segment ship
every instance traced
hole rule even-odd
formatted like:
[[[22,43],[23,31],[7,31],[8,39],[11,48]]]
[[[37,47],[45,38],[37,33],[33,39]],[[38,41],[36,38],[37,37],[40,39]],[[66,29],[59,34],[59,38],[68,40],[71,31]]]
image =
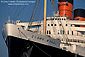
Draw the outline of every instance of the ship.
[[[46,12],[47,0],[44,0],[44,17],[43,21],[26,22],[22,22],[19,20],[17,20],[15,24],[12,20],[12,23],[9,19],[9,21],[4,23],[2,31],[3,39],[4,39],[6,44],[8,48],[8,56],[11,57],[42,57],[40,56],[45,57],[84,57],[85,55],[85,9],[75,9],[74,12],[74,17],[73,14],[73,0],[58,0],[58,9],[57,13],[53,14],[55,15],[51,17],[46,17]],[[53,5],[54,0],[51,0]]]

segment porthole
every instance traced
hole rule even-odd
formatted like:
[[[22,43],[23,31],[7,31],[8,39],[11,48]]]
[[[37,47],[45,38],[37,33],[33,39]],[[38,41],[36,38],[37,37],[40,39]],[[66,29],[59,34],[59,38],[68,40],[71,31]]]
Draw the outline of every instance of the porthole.
[[[61,26],[61,24],[58,25]]]
[[[50,26],[50,24],[47,25]]]
[[[50,25],[53,26],[53,24]]]
[[[56,18],[55,20],[57,20]]]
[[[64,19],[65,21],[65,18]]]
[[[68,26],[67,23],[66,26]]]
[[[56,27],[56,24],[55,25]]]

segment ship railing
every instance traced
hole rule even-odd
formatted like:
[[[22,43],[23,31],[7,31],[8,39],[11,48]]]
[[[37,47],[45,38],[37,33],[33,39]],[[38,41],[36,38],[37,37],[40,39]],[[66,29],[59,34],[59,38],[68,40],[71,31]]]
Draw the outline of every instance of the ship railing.
[[[16,24],[16,22],[12,20],[8,20],[7,22],[5,21],[4,23],[7,23]]]

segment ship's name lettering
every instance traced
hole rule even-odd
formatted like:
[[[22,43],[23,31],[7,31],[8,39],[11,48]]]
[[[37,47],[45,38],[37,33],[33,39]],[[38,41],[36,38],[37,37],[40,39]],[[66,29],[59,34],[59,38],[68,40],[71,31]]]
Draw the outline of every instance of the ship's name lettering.
[[[44,38],[42,37],[37,36],[33,35],[32,34],[32,38],[41,39],[39,40],[44,40]]]
[[[53,44],[57,44],[55,42],[51,40],[47,40],[47,42],[49,42]]]
[[[35,38],[40,40],[44,40],[44,38],[42,37],[37,36],[33,35],[32,34],[32,38]],[[55,41],[51,40],[48,40],[47,38],[47,42],[54,44],[56,44]]]

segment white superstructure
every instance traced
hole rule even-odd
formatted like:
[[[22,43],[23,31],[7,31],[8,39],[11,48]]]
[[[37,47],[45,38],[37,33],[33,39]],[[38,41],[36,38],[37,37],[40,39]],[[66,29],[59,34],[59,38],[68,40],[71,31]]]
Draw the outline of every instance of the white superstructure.
[[[73,53],[74,53],[85,56],[85,27],[77,27],[80,25],[85,25],[85,21],[80,21],[70,20],[70,18],[66,17],[47,17],[46,22],[46,35],[52,37],[52,38],[61,40],[60,48],[64,50],[69,51]],[[29,29],[39,34],[43,34],[43,21],[36,21],[38,22],[33,22],[31,26],[30,25],[31,28]],[[23,22],[19,23],[18,21],[17,25],[19,25],[23,27],[24,27],[25,30],[28,30],[29,24],[30,23],[21,23]]]

